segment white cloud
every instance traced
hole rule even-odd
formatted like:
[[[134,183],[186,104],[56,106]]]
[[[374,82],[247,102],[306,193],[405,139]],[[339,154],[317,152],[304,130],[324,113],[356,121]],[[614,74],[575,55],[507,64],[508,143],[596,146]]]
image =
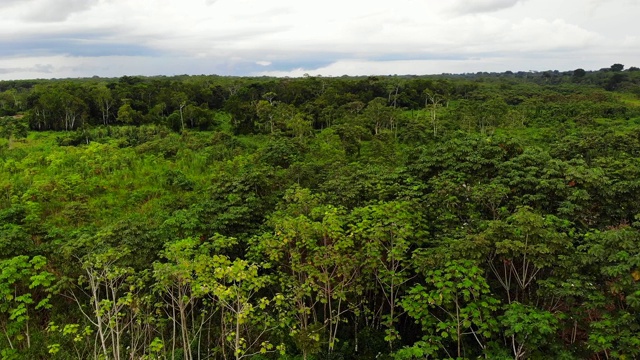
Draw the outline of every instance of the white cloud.
[[[58,22],[66,20],[70,16],[75,13],[82,12],[90,9],[97,4],[99,0],[28,0],[24,2],[28,4],[24,9],[22,16],[26,21],[43,22]]]
[[[0,8],[5,8],[13,6],[16,4],[20,3],[24,3],[24,0],[2,0],[4,1],[0,1]]]
[[[624,37],[623,41],[623,45],[626,46],[631,47],[640,48],[640,37],[627,35],[627,36]]]
[[[0,60],[39,58],[38,63],[48,64],[45,57],[57,57],[52,74],[96,75],[117,70],[112,65],[107,72],[102,65],[106,57],[131,58],[130,64],[123,64],[122,71],[152,71],[137,63],[145,59],[156,71],[170,72],[169,63],[176,68],[175,73],[202,72],[228,74],[246,74],[267,70],[288,73],[299,67],[309,73],[337,63],[330,71],[352,73],[367,69],[374,71],[384,64],[385,74],[391,65],[399,67],[388,73],[426,72],[450,63],[452,69],[475,69],[479,63],[514,70],[529,69],[543,63],[540,59],[570,59],[575,62],[570,68],[589,67],[586,63],[597,63],[596,68],[639,57],[638,47],[633,47],[637,33],[635,21],[638,0],[611,0],[592,14],[582,0],[455,0],[448,2],[429,0],[371,0],[365,3],[325,0],[321,5],[311,6],[308,2],[287,0],[135,0],[0,0],[3,14],[0,24]],[[65,63],[74,65],[74,71],[60,72]],[[600,0],[590,0],[594,7]],[[436,63],[440,66],[431,67],[424,65]],[[29,66],[10,66],[15,69]]]
[[[0,67],[0,74],[28,73],[31,74],[49,74],[54,71],[54,67],[50,64],[36,64],[29,67],[14,67],[4,68]]]
[[[477,13],[492,12],[509,8],[514,6],[524,0],[453,0],[451,3],[452,8],[455,12],[463,14],[472,14]]]
[[[552,21],[541,19],[533,19],[527,18],[522,21],[511,26],[511,31],[507,32],[504,41],[511,44],[513,48],[519,51],[537,51],[564,50],[573,50],[587,47],[589,44],[594,43],[601,39],[599,35],[588,31],[575,25],[568,24],[559,18]]]

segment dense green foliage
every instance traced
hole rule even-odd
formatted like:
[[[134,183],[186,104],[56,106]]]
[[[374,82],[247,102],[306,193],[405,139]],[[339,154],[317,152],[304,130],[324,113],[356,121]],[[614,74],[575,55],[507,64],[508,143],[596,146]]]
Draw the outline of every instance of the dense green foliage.
[[[0,358],[5,359],[473,359],[535,359],[636,358],[640,351],[640,70],[615,66],[597,71],[448,75],[431,77],[303,78],[298,79],[198,77],[96,79],[0,82]]]

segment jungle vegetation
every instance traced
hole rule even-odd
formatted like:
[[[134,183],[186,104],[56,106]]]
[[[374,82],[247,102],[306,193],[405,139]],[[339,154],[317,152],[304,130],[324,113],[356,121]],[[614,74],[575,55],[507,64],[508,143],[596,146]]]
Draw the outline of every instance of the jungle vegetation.
[[[640,69],[616,64],[598,71],[514,72],[427,76],[252,78],[213,76],[140,77],[0,81],[0,359],[476,359],[633,359],[640,355]]]

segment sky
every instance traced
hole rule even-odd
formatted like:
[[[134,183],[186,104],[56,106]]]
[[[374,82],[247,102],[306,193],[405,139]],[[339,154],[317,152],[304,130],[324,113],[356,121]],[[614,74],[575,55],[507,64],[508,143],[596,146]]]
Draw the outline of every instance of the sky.
[[[0,0],[0,80],[44,78],[146,76],[187,74],[296,76],[389,75],[519,71],[572,70],[578,68],[595,70],[618,63],[628,66],[640,66],[640,0],[240,0]]]

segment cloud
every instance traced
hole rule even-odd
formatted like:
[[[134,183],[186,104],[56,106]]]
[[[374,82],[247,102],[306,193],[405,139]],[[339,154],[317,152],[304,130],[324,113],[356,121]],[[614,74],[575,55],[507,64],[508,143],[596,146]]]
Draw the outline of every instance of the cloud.
[[[535,19],[525,18],[520,22],[512,25],[508,32],[506,32],[503,41],[507,44],[512,45],[514,50],[521,51],[544,51],[573,50],[587,47],[590,43],[594,43],[601,39],[599,35],[572,24],[568,24],[564,20],[558,19],[551,21],[543,19]]]
[[[135,44],[123,42],[118,42],[107,38],[106,34],[82,34],[71,33],[67,34],[44,36],[29,36],[21,38],[15,38],[6,40],[0,39],[0,57],[5,56],[7,57],[20,55],[24,56],[64,54],[75,56],[96,56],[94,57],[119,55],[128,56],[141,55],[145,56],[160,55],[158,51],[145,46],[141,44]]]
[[[0,1],[0,8],[5,8],[14,6],[16,4],[23,3],[26,1],[24,0],[2,0],[4,1]]]
[[[510,8],[523,1],[524,0],[452,0],[451,7],[454,12],[461,14],[473,14],[480,13],[493,12],[505,9]]]
[[[640,48],[640,37],[636,36],[630,36],[628,35],[624,37],[623,41],[623,45],[629,47]]]
[[[31,0],[28,7],[24,13],[23,18],[26,20],[34,22],[60,22],[65,20],[72,14],[88,10],[98,4],[99,0]]]
[[[32,73],[49,74],[53,73],[55,69],[54,69],[53,65],[49,64],[37,64],[30,67],[22,67],[4,68],[0,67],[0,74],[23,73]]]
[[[301,68],[303,72],[360,73],[364,70],[398,73],[476,69],[481,63],[489,67],[511,69],[537,69],[547,59],[574,61],[570,68],[587,67],[589,63],[602,63],[597,68],[616,62],[632,63],[638,57],[635,23],[631,3],[638,0],[611,0],[590,17],[587,4],[582,0],[454,0],[444,2],[417,0],[371,0],[366,4],[336,0],[325,0],[321,6],[310,7],[308,2],[285,0],[180,0],[0,0],[3,16],[0,26],[0,67],[7,69],[27,68],[39,64],[54,64],[54,76],[76,76],[117,74],[210,73],[241,75],[274,71],[288,74]]]

